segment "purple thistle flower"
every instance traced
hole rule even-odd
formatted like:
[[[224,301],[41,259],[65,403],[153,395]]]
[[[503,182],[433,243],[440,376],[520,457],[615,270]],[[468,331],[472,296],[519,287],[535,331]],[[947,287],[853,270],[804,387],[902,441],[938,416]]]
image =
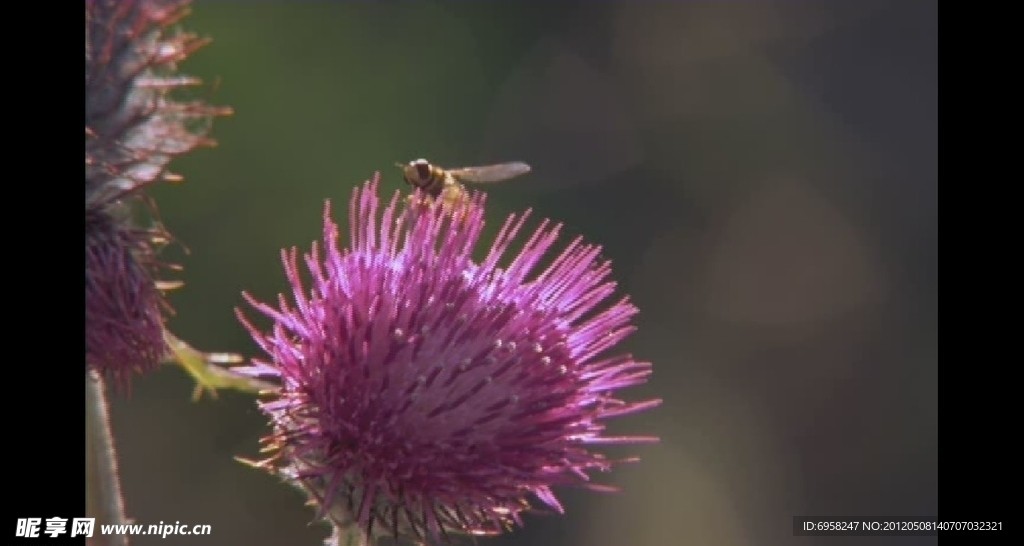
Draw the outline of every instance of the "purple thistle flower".
[[[130,203],[144,198],[143,189],[160,180],[177,181],[180,177],[165,171],[170,159],[212,142],[206,136],[213,116],[228,114],[228,109],[215,108],[200,102],[175,99],[174,91],[198,84],[200,80],[176,74],[176,64],[206,43],[191,34],[167,30],[187,13],[188,0],[86,0],[85,99],[86,324],[86,365],[116,378],[124,386],[130,374],[156,368],[165,353],[163,313],[168,308],[152,276],[161,264],[155,259],[157,248],[170,237],[158,224],[148,228],[132,225]]]
[[[131,374],[149,371],[159,365],[165,350],[161,309],[162,297],[145,267],[140,264],[136,257],[148,251],[136,238],[115,224],[113,219],[101,213],[86,212],[86,277],[85,290],[86,324],[86,361],[88,365],[111,376],[119,386],[126,389]]]
[[[439,207],[403,207],[397,192],[380,216],[377,189],[379,175],[352,194],[349,213],[350,245],[340,250],[338,229],[325,206],[323,250],[315,243],[303,260],[313,279],[308,291],[300,277],[297,249],[281,252],[292,302],[280,295],[276,308],[244,295],[249,304],[273,321],[272,329],[262,333],[239,311],[238,316],[268,358],[255,361],[244,373],[280,380],[281,389],[260,405],[273,424],[273,433],[264,440],[275,455],[257,464],[285,476],[307,491],[323,516],[340,528],[356,524],[367,536],[385,535],[435,541],[452,533],[497,534],[519,523],[531,496],[560,513],[562,509],[552,487],[575,484],[598,490],[611,488],[589,483],[588,472],[609,470],[614,462],[589,448],[594,445],[651,442],[657,438],[636,436],[603,437],[605,419],[656,407],[661,400],[628,403],[613,397],[616,390],[645,382],[651,366],[628,355],[604,356],[635,329],[629,322],[638,310],[625,299],[606,305],[615,288],[609,262],[598,262],[599,248],[574,239],[549,266],[537,271],[544,255],[557,242],[560,226],[542,222],[510,261],[509,248],[530,212],[508,218],[482,261],[471,258],[483,229],[483,194],[473,194],[471,206],[454,220]]]

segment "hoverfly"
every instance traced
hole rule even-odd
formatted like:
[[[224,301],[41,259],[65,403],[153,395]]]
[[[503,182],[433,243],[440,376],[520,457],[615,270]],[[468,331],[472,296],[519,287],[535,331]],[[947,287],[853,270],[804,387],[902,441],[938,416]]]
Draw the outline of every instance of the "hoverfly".
[[[406,164],[396,163],[398,167],[402,169],[404,180],[410,185],[421,190],[433,199],[439,199],[443,206],[455,208],[468,203],[468,193],[463,183],[492,183],[504,181],[530,172],[531,168],[523,162],[513,162],[484,166],[445,169],[424,159],[417,159]]]

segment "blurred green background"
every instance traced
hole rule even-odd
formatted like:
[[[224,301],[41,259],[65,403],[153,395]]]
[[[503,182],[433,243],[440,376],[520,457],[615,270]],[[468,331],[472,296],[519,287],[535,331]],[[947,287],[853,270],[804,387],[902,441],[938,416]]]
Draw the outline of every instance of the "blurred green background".
[[[739,2],[198,2],[183,26],[215,40],[182,67],[209,83],[203,95],[237,112],[213,127],[220,147],[195,153],[171,165],[187,182],[155,190],[164,221],[191,251],[167,254],[184,265],[186,287],[173,295],[172,330],[201,349],[255,354],[256,348],[232,315],[245,289],[266,301],[285,287],[278,249],[318,239],[324,198],[344,206],[353,187],[380,169],[386,192],[403,189],[394,162],[423,157],[448,167],[522,160],[535,168],[528,177],[488,188],[491,229],[507,213],[528,207],[603,246],[622,288],[640,307],[639,330],[624,348],[655,364],[652,382],[625,394],[632,399],[663,397],[662,408],[615,423],[611,430],[661,435],[662,444],[614,451],[644,459],[597,478],[625,489],[610,496],[563,489],[566,516],[527,516],[526,529],[479,544],[577,546],[935,544],[936,538],[792,538],[792,515],[934,516],[937,505],[937,9],[931,0]],[[129,515],[139,522],[209,523],[212,537],[136,538],[134,545],[314,545],[326,536],[297,492],[231,459],[255,455],[267,425],[249,397],[232,393],[192,403],[190,380],[176,367],[136,380],[131,398],[114,400],[114,420]]]

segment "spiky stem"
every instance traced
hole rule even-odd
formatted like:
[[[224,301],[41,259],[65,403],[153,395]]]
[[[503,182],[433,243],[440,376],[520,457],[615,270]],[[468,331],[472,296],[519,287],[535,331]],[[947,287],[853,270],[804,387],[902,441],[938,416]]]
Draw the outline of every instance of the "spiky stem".
[[[118,471],[117,461],[109,419],[109,409],[107,403],[103,378],[93,370],[88,370],[86,376],[86,488],[87,514],[96,518],[96,529],[102,524],[122,525],[127,523],[125,515]],[[99,546],[129,546],[127,535],[112,534],[107,536],[94,531],[94,545]]]

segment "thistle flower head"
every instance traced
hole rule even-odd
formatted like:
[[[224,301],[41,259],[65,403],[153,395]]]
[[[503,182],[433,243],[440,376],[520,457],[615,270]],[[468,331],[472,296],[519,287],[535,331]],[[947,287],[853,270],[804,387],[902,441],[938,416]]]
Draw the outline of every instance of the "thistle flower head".
[[[651,366],[628,355],[605,356],[634,329],[629,322],[637,310],[625,299],[608,304],[616,285],[609,280],[610,263],[598,261],[600,249],[575,238],[546,268],[538,265],[558,240],[560,227],[543,222],[509,260],[509,249],[530,213],[509,217],[481,261],[472,259],[483,229],[483,195],[476,194],[464,215],[446,215],[441,208],[403,207],[397,192],[381,213],[376,178],[354,192],[349,209],[350,243],[340,249],[338,229],[326,205],[322,248],[315,243],[303,261],[312,278],[309,290],[301,278],[297,250],[281,252],[292,294],[271,306],[245,295],[251,305],[274,322],[268,332],[259,330],[239,311],[239,317],[267,357],[255,360],[244,372],[278,379],[282,388],[260,406],[272,421],[273,433],[265,440],[275,455],[259,464],[292,480],[309,492],[322,515],[340,527],[356,524],[368,535],[385,534],[432,542],[451,533],[497,534],[519,523],[532,498],[559,512],[563,511],[552,487],[573,484],[606,490],[589,482],[588,472],[609,469],[613,462],[590,448],[602,444],[655,441],[653,437],[605,437],[603,420],[658,405],[658,399],[628,404],[614,397],[615,390],[644,382]]]
[[[86,108],[85,125],[86,209],[103,207],[159,179],[177,180],[177,176],[166,173],[165,168],[172,158],[212,142],[206,138],[212,118],[228,112],[199,101],[178,100],[175,91],[201,83],[199,79],[178,74],[176,65],[207,42],[191,34],[169,31],[169,27],[186,14],[189,0],[86,0],[86,70],[85,74]]]
[[[102,212],[86,212],[86,262],[85,297],[86,319],[86,364],[113,378],[119,386],[126,387],[131,374],[146,372],[158,366],[164,353],[162,310],[162,298],[153,282],[145,265],[138,258],[148,256],[148,247],[132,234],[117,226],[114,219]]]
[[[205,42],[190,34],[168,30],[185,14],[188,0],[86,0],[85,7],[85,108],[86,318],[87,365],[125,382],[131,372],[153,369],[165,354],[162,311],[167,308],[154,282],[156,245],[169,236],[154,220],[154,227],[132,225],[129,203],[143,197],[142,190],[157,181],[179,179],[165,170],[171,158],[211,142],[205,137],[213,117],[228,112],[197,101],[178,100],[173,92],[200,82],[176,73],[176,65]]]

